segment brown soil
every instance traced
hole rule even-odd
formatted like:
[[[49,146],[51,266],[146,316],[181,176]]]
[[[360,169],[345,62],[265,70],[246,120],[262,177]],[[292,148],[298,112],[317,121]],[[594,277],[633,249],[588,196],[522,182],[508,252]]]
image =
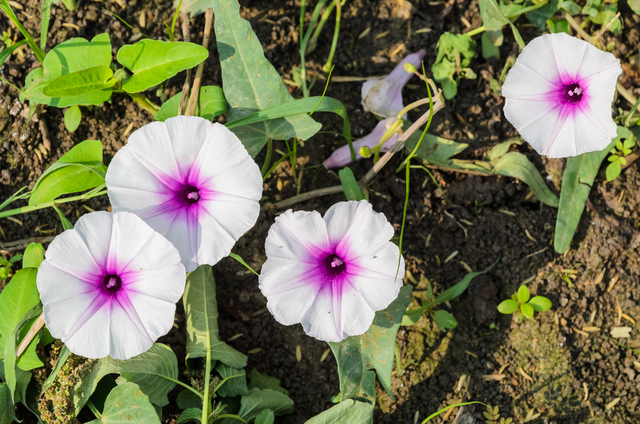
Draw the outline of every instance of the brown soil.
[[[415,285],[413,307],[420,305],[430,282],[436,294],[456,283],[468,272],[463,264],[478,272],[498,261],[489,273],[472,281],[468,293],[452,302],[450,312],[457,317],[460,326],[446,334],[439,332],[426,316],[413,327],[401,327],[398,340],[406,368],[400,377],[394,370],[393,399],[379,388],[375,422],[415,423],[448,404],[475,399],[496,406],[519,422],[534,416],[533,423],[637,422],[640,414],[640,357],[608,340],[609,330],[618,324],[633,327],[631,338],[618,340],[631,348],[639,348],[638,325],[620,318],[619,311],[637,321],[640,317],[638,243],[640,176],[635,163],[612,183],[596,182],[570,252],[558,256],[551,246],[557,211],[537,202],[523,183],[504,177],[481,177],[435,171],[435,176],[453,204],[446,204],[442,193],[422,170],[412,171],[404,248],[409,284]],[[277,419],[281,423],[301,423],[331,406],[331,397],[340,391],[333,355],[319,361],[327,345],[305,335],[300,326],[282,327],[267,311],[255,276],[229,257],[216,266],[222,339],[243,334],[229,343],[249,356],[249,365],[280,379],[296,403],[294,415]],[[387,74],[407,54],[424,48],[426,70],[435,60],[435,44],[443,31],[464,32],[481,25],[477,0],[405,1],[403,10],[397,0],[349,0],[344,8],[334,76],[366,76]],[[83,110],[83,122],[74,134],[66,131],[61,110],[47,107],[27,122],[28,105],[20,104],[15,89],[0,84],[0,201],[25,185],[32,186],[44,169],[85,138],[103,141],[105,164],[127,140],[126,130],[136,130],[153,119],[124,95],[114,95],[110,104]],[[519,52],[511,33],[506,29],[501,61],[481,59],[480,54],[470,65],[479,78],[461,82],[459,93],[433,120],[431,133],[470,144],[462,158],[480,158],[492,145],[518,134],[502,114],[503,99],[489,88],[489,79],[498,77],[508,56]],[[126,8],[115,3],[84,2],[76,13],[54,5],[48,48],[71,37],[90,38],[105,31],[110,34],[114,53],[134,35],[132,31],[100,8],[104,6],[138,27],[140,13],[146,13],[145,34],[160,39],[171,16],[171,1],[128,0]],[[266,55],[283,77],[292,81],[291,69],[298,64],[299,5],[293,1],[243,1],[243,16],[250,21],[264,47]],[[15,243],[34,237],[44,241],[63,230],[54,210],[45,210],[0,221],[3,255],[19,253],[27,244]],[[340,184],[336,173],[317,166],[345,141],[339,136],[323,133],[306,142],[299,150],[299,164],[305,166],[300,192]],[[393,173],[400,159],[391,161],[368,187],[374,209],[384,213],[399,231],[405,190],[404,174]],[[551,298],[553,309],[525,322],[497,314],[496,305],[513,294],[524,280],[533,293]],[[326,94],[346,104],[355,138],[369,133],[377,120],[360,109],[360,83],[331,83]],[[272,208],[262,212],[257,225],[233,248],[257,270],[264,261],[264,239],[278,211]],[[285,163],[267,181],[267,202],[275,202],[297,194],[290,166]],[[624,26],[613,53],[622,58],[639,49],[638,17],[622,6]],[[31,54],[13,57],[2,68],[3,77],[19,87],[37,62]],[[564,163],[541,158],[525,144],[519,147],[549,180],[557,193]],[[328,21],[317,50],[309,56],[308,68],[319,73],[328,54],[334,20]],[[88,210],[108,210],[105,197],[61,207],[72,223]],[[28,0],[18,16],[34,34],[39,27],[39,1]],[[213,43],[202,83],[222,85],[216,47]],[[338,194],[295,205],[295,209],[324,211],[344,197]],[[181,326],[159,341],[171,345],[183,365],[185,337]],[[639,73],[627,66],[620,81],[638,95]],[[324,131],[341,132],[341,118],[318,115]],[[168,97],[180,91],[184,76],[180,74],[167,82],[161,92]],[[174,422],[180,411],[175,406],[176,389],[164,411],[164,422]],[[405,104],[427,95],[415,81],[405,91]],[[201,42],[204,17],[191,20],[192,41]],[[518,22],[526,42],[540,34],[523,18]],[[360,179],[372,164],[369,159],[351,167]],[[579,333],[584,326],[600,327],[600,332]],[[622,98],[614,106],[628,110],[630,105]],[[302,361],[296,361],[296,346],[301,347]],[[20,409],[18,417],[30,420],[28,413]],[[0,31],[8,29],[7,19],[2,19]],[[287,150],[283,142],[275,142],[276,149]],[[320,81],[311,92],[321,94]],[[478,410],[467,409],[465,413],[479,416]],[[185,320],[179,306],[177,322]],[[159,93],[148,93],[159,104]],[[445,422],[443,414],[432,422]],[[39,146],[51,146],[45,154]]]

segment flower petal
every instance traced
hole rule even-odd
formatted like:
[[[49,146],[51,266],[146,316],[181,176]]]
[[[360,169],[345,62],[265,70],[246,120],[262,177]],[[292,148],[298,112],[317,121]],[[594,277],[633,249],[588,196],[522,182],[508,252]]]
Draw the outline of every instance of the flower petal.
[[[143,326],[136,310],[128,303],[120,303],[115,300],[111,302],[111,308],[109,317],[109,337],[110,341],[109,354],[113,359],[125,360],[144,352],[150,348],[159,335],[154,337]],[[165,314],[164,320],[169,316],[173,322],[174,310],[159,309],[154,312],[149,313]],[[78,334],[79,337],[89,338],[90,334]],[[87,324],[83,329],[90,329]]]
[[[584,60],[587,50],[590,48],[597,49],[588,43],[561,32],[553,35],[549,34],[548,37],[551,41],[554,58],[560,79],[563,84],[568,84],[580,76],[579,71]]]
[[[179,168],[181,176],[186,176],[190,173],[191,169],[206,141],[211,138],[211,133],[215,132],[215,126],[221,124],[213,124],[207,120],[193,116],[175,116],[164,121],[175,159]]]
[[[94,359],[102,358],[110,354],[111,344],[110,331],[110,305],[101,306],[93,310],[91,304],[87,302],[96,299],[86,295],[45,306],[44,311],[47,327],[53,336],[61,339],[74,354]],[[66,324],[62,330],[58,330],[60,322]]]
[[[361,335],[368,331],[375,317],[375,311],[365,299],[357,290],[352,290],[342,295],[341,309],[341,321],[342,331],[345,336]]]
[[[82,237],[74,230],[67,230],[55,238],[55,243],[52,242],[46,252],[46,262],[55,262],[64,264],[64,269],[69,271],[75,270],[75,275],[80,278],[88,278],[89,275],[96,275],[101,273],[101,260],[92,256]]]
[[[302,262],[312,262],[314,258],[321,256],[324,252],[328,250],[328,238],[326,225],[319,213],[315,211],[312,212],[287,210],[286,212],[276,218],[275,224],[270,229],[265,244],[266,256],[271,257],[294,260]]]
[[[300,321],[304,329],[307,334],[322,341],[331,342],[339,342],[345,338],[342,332],[336,327],[334,301],[330,286],[326,286],[319,291],[313,302],[305,314]]]

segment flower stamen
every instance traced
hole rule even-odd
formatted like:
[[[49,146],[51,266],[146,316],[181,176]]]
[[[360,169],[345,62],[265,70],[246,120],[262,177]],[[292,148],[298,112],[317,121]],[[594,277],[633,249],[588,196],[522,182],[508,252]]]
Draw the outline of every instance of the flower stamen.
[[[199,191],[197,187],[190,185],[185,185],[181,192],[179,196],[183,202],[189,205],[193,205],[199,201],[201,197]]]
[[[109,274],[104,276],[103,281],[103,287],[109,294],[113,295],[117,293],[121,289],[122,285],[122,280],[118,275],[114,274]]]
[[[324,260],[324,266],[326,275],[329,280],[333,281],[337,277],[344,273],[346,269],[346,264],[344,260],[335,254],[329,254]]]
[[[577,103],[581,101],[583,96],[583,90],[578,83],[572,83],[574,84],[565,85],[562,90],[563,98],[564,102],[573,104]]]

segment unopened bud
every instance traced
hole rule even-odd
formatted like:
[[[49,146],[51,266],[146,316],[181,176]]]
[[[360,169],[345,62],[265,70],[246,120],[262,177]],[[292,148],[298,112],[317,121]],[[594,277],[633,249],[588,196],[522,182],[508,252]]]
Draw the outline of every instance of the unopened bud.
[[[359,151],[360,155],[364,158],[369,158],[372,154],[373,153],[371,149],[367,146],[362,146]]]
[[[409,73],[415,73],[416,71],[416,66],[411,63],[405,63],[404,66],[405,71]]]

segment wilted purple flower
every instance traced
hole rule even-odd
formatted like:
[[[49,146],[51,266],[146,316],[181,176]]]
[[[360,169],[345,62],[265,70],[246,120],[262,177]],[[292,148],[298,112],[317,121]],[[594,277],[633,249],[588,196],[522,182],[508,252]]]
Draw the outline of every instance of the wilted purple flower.
[[[366,146],[372,149],[380,142],[386,132],[394,123],[398,118],[392,117],[379,122],[371,133],[352,143],[356,154],[356,161],[363,158],[359,151],[361,147]],[[351,163],[351,154],[348,144],[335,150],[331,156],[324,162],[324,166],[328,169],[338,167],[343,167]],[[391,149],[400,135],[396,133],[390,139],[385,142],[381,148],[381,152],[385,152]]]
[[[375,312],[386,308],[398,296],[404,274],[404,261],[399,252],[398,247],[389,241],[394,236],[394,229],[383,214],[374,212],[370,203],[364,200],[359,202],[352,201],[335,204],[326,213],[323,219],[318,212],[293,211],[289,210],[277,218],[270,230],[266,242],[267,261],[263,266],[259,280],[262,293],[267,297],[267,308],[282,325],[301,323],[306,333],[322,341],[337,342],[349,336],[362,334],[368,330],[374,318]]]
[[[365,112],[371,112],[385,118],[395,117],[404,107],[402,96],[402,90],[414,74],[408,73],[404,68],[405,63],[412,63],[418,70],[425,55],[424,49],[405,57],[386,78],[380,80],[376,79],[367,80],[363,85],[361,93],[362,97],[362,105]]]
[[[600,50],[586,42],[562,33],[544,35],[533,40],[522,52],[508,74],[501,91],[506,100],[504,111],[507,118],[536,151],[551,158],[575,156],[587,152],[603,150],[616,135],[616,125],[612,119],[611,105],[616,88],[616,81],[621,72],[620,62],[612,54]]]
[[[114,211],[126,211],[135,213],[176,246],[187,271],[192,271],[202,264],[214,264],[227,255],[237,240],[254,225],[259,214],[259,202],[262,192],[262,177],[259,169],[238,138],[225,127],[198,117],[177,116],[162,122],[155,122],[142,127],[131,135],[127,144],[116,154],[108,168],[106,179],[108,192]]]
[[[43,305],[44,316],[47,327],[53,336],[62,340],[73,353],[90,358],[101,358],[108,355],[116,359],[127,359],[147,351],[157,338],[167,333],[173,326],[176,303],[183,294],[186,276],[179,254],[174,246],[134,214],[123,212],[114,213],[96,212],[82,216],[73,229],[64,232],[53,240],[46,252],[46,257],[38,269],[37,285]]]

